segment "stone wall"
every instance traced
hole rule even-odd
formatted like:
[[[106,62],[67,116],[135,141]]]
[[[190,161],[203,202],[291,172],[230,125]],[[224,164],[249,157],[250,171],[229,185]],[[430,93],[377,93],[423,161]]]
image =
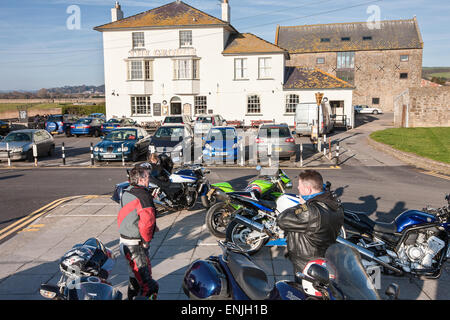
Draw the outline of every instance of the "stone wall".
[[[394,98],[407,89],[411,87],[418,87],[421,85],[422,73],[422,49],[409,49],[405,50],[355,51],[354,84],[356,88],[353,93],[353,105],[360,104],[379,107],[386,112],[392,112],[394,108]],[[315,67],[327,72],[336,76],[337,52],[322,53],[290,54],[290,59],[286,63],[287,66],[302,66]],[[316,63],[318,57],[325,58],[325,64],[319,64]],[[400,55],[408,55],[408,61],[400,61]],[[379,105],[372,104],[372,98],[379,98]],[[400,73],[408,73],[407,79],[400,79]]]
[[[395,99],[394,116],[394,125],[397,127],[429,127],[450,126],[450,87],[416,87],[407,89]]]

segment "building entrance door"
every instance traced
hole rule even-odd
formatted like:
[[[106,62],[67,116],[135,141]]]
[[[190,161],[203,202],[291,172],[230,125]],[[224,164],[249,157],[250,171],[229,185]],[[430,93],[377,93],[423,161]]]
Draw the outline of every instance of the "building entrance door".
[[[182,106],[181,99],[178,97],[174,97],[171,99],[170,106],[170,114],[173,115],[182,115]]]

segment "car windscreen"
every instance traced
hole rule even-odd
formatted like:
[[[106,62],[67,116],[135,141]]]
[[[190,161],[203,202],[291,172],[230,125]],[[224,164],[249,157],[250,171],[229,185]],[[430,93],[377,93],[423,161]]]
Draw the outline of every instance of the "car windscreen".
[[[279,137],[282,138],[286,138],[291,136],[288,127],[261,127],[258,134],[258,137],[262,137],[273,138]]]
[[[61,116],[49,116],[47,120],[48,121],[63,121],[63,117]]]
[[[106,136],[104,140],[119,141],[132,140],[136,140],[137,134],[136,130],[115,130],[113,131],[112,131]]]
[[[89,124],[91,123],[93,119],[85,118],[81,119],[80,119],[75,123],[80,124]]]
[[[156,132],[154,135],[154,137],[159,138],[176,138],[183,137],[184,135],[184,127],[160,127]]]
[[[16,133],[11,133],[2,141],[7,142],[25,142],[30,141],[31,143],[31,133],[15,132]]]
[[[164,123],[181,123],[183,122],[181,117],[166,117],[164,121]]]
[[[235,139],[236,135],[236,134],[235,130],[231,128],[226,128],[228,129],[211,129],[208,134],[207,139],[209,142],[214,137],[215,140],[231,140]]]
[[[118,123],[121,121],[117,119],[111,119],[106,122],[108,124]]]
[[[197,117],[196,122],[199,123],[212,123],[212,117]]]

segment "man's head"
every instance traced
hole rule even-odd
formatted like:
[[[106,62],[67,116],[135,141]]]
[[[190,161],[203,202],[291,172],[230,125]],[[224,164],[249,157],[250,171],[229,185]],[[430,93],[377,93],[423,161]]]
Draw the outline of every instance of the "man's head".
[[[137,166],[132,169],[129,174],[130,178],[130,184],[135,186],[139,186],[148,187],[149,183],[149,174],[148,170],[143,167]]]
[[[156,164],[158,161],[158,155],[155,153],[150,153],[148,156],[148,162],[151,163]]]
[[[298,190],[300,194],[306,196],[306,195],[310,195],[321,192],[323,189],[323,179],[320,173],[314,170],[307,170],[299,174],[299,183]]]

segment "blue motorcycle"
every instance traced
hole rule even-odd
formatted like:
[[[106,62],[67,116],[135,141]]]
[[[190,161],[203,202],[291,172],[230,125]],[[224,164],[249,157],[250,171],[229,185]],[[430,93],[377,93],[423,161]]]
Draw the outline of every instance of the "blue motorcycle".
[[[426,208],[421,211],[417,210],[407,210],[399,215],[390,223],[382,223],[371,220],[365,213],[348,210],[344,210],[344,223],[347,235],[346,239],[339,237],[336,241],[354,248],[363,256],[363,263],[366,268],[373,266],[381,267],[382,271],[388,274],[422,276],[435,279],[440,277],[443,264],[450,255],[449,240],[450,195],[446,195],[447,205],[438,209]]]
[[[185,273],[182,285],[184,293],[191,299],[198,300],[340,300],[344,299],[357,300],[380,300],[379,294],[362,265],[357,251],[345,245],[335,244],[329,247],[324,258],[326,265],[312,264],[305,274],[299,272],[295,276],[295,281],[278,281],[272,287],[266,274],[258,265],[254,263],[248,255],[232,243],[219,241],[224,254],[217,256],[211,256],[207,259],[194,261],[188,268]],[[386,292],[389,297],[395,299],[398,295],[398,287],[392,283]],[[305,283],[313,288],[314,294],[310,291],[305,290]]]

